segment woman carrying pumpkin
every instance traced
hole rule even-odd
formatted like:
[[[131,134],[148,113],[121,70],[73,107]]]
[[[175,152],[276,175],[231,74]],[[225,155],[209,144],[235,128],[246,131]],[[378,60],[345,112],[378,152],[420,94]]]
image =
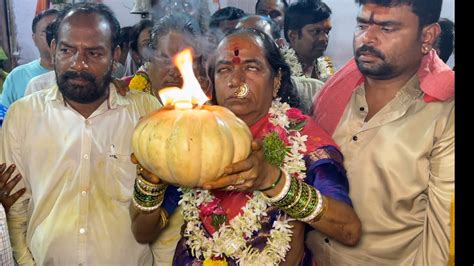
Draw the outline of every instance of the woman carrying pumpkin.
[[[360,222],[351,205],[347,178],[343,167],[342,156],[329,136],[313,121],[296,108],[299,104],[298,95],[291,85],[289,68],[271,39],[260,31],[249,29],[239,29],[228,34],[220,43],[217,51],[215,64],[210,73],[215,89],[215,101],[220,105],[228,108],[249,126],[254,138],[251,155],[246,159],[226,167],[224,176],[214,181],[206,183],[199,189],[182,189],[181,203],[185,224],[182,237],[176,248],[173,265],[309,265],[313,263],[310,253],[304,247],[304,237],[306,230],[315,229],[346,245],[355,245],[360,237]],[[137,240],[141,242],[151,242],[166,225],[166,216],[161,215],[161,202],[171,200],[161,192],[167,186],[159,182],[159,178],[151,174],[145,169],[140,169],[141,179],[147,182],[147,188],[154,188],[156,196],[148,206],[131,206],[132,229]]]

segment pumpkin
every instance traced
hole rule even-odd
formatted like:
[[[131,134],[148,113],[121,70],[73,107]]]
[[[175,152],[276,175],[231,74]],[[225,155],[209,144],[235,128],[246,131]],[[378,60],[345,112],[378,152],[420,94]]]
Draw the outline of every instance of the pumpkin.
[[[247,158],[251,151],[252,134],[246,124],[225,107],[205,105],[199,108],[189,109],[178,109],[162,108],[142,118],[135,128],[132,141],[132,148],[135,155],[142,166],[168,183],[184,187],[198,187],[223,175],[225,167],[233,163]]]

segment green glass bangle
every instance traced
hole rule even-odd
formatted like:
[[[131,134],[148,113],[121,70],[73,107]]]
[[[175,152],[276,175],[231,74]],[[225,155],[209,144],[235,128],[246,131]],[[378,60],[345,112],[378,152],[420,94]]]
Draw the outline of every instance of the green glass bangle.
[[[283,172],[280,168],[279,171],[279,175],[276,181],[270,185],[270,186],[264,189],[259,190],[262,192],[267,191],[276,187],[276,186],[280,181],[282,177],[283,173]]]

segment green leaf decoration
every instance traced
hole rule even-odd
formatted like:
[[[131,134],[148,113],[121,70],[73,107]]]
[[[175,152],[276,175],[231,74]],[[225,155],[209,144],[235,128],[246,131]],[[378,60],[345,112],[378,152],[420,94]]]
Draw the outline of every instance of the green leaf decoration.
[[[263,148],[265,159],[271,164],[280,167],[283,165],[284,159],[287,154],[289,150],[284,142],[280,138],[277,133],[273,132],[266,135],[263,140]]]
[[[227,220],[227,216],[226,215],[222,215],[212,214],[211,217],[212,221],[211,222],[212,226],[216,229],[214,230],[219,230],[220,226],[220,225],[224,224]]]
[[[306,120],[304,120],[299,122],[295,121],[290,122],[289,129],[292,130],[299,131],[305,126],[306,122]]]

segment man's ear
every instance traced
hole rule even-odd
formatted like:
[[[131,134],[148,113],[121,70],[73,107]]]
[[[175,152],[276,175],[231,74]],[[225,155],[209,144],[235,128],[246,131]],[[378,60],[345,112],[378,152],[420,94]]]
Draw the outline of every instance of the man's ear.
[[[32,39],[36,47],[38,47],[37,42],[38,42],[37,37],[38,36],[34,33],[32,33]]]
[[[298,37],[298,32],[294,30],[288,30],[288,37],[290,41],[290,44],[294,44],[294,43]]]
[[[56,52],[57,44],[55,39],[52,39],[50,46],[50,53],[52,60],[53,64],[54,62],[54,60]]]
[[[421,51],[423,54],[427,54],[431,49],[433,47],[441,32],[441,29],[438,23],[434,23],[424,27],[422,30],[422,37],[421,35],[422,41]]]
[[[121,54],[121,50],[120,46],[117,45],[114,50],[113,53],[113,60],[118,62],[120,58]]]

